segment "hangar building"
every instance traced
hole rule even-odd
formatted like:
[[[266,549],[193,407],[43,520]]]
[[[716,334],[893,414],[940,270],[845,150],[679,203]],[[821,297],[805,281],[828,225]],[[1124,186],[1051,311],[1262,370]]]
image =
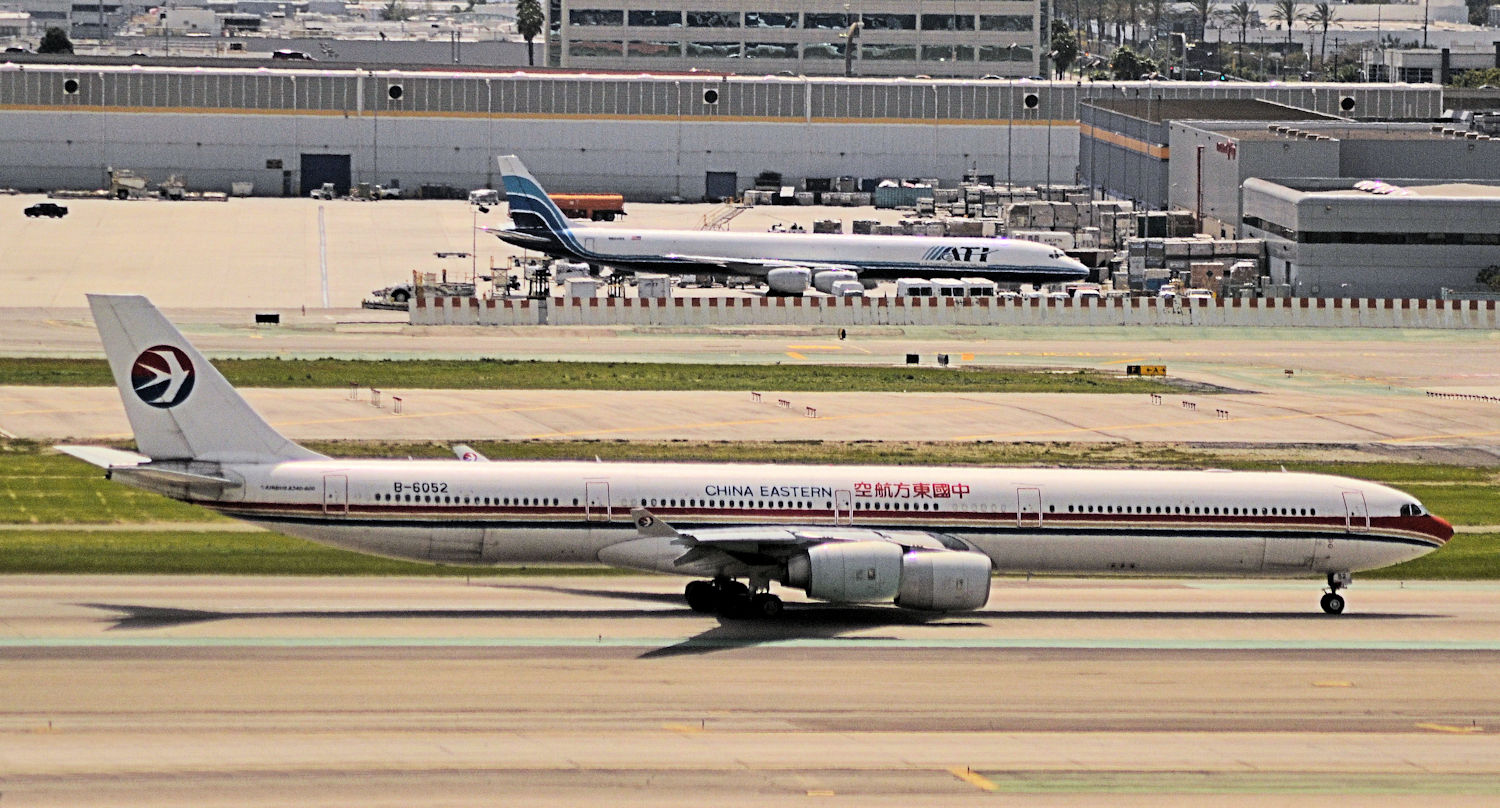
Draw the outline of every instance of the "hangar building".
[[[1477,277],[1490,266],[1500,268],[1500,182],[1462,182],[1426,179],[1396,179],[1380,182],[1332,178],[1250,179],[1244,184],[1244,227],[1247,237],[1266,239],[1272,283],[1290,284],[1293,295],[1377,298],[1431,297],[1435,289],[1446,288],[1459,294],[1495,291]]]
[[[1387,178],[1394,174],[1437,180],[1500,181],[1500,138],[1428,124],[1355,123],[1321,120],[1285,121],[1172,121],[1169,135],[1170,149],[1179,158],[1171,162],[1168,173],[1168,203],[1173,207],[1200,212],[1203,231],[1231,238],[1247,235],[1241,228],[1241,189],[1251,177],[1346,178],[1352,181]]]

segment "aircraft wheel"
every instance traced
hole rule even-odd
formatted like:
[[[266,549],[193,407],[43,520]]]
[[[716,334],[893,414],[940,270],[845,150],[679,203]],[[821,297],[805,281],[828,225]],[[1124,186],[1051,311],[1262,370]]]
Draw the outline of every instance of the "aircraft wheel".
[[[721,596],[720,607],[720,612],[724,617],[734,619],[745,618],[754,616],[753,601],[747,590],[742,592],[725,593]]]
[[[784,604],[778,596],[768,593],[756,594],[751,600],[750,611],[754,616],[773,619],[778,617],[784,612]]]
[[[1343,596],[1333,592],[1323,594],[1321,601],[1321,607],[1325,613],[1333,615],[1341,614],[1345,606],[1345,600]]]
[[[720,591],[709,581],[694,581],[687,584],[685,588],[685,597],[688,604],[691,609],[698,612],[710,613],[718,610],[720,601]]]
[[[745,596],[747,600],[750,593],[748,587],[744,584],[732,579],[724,578],[722,579],[716,579],[712,584],[718,591],[726,597]]]

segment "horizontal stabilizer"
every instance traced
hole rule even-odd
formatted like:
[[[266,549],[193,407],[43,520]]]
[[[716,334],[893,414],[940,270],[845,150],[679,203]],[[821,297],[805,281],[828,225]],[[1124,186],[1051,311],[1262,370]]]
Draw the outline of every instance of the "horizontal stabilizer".
[[[53,447],[61,452],[99,467],[106,469],[137,466],[141,464],[150,462],[150,458],[136,453],[106,447],[90,446],[72,446],[61,445]]]
[[[137,466],[128,468],[114,467],[115,474],[122,477],[137,477],[154,482],[175,485],[185,485],[197,487],[206,487],[222,489],[240,487],[242,483],[227,478],[177,469],[146,466]]]

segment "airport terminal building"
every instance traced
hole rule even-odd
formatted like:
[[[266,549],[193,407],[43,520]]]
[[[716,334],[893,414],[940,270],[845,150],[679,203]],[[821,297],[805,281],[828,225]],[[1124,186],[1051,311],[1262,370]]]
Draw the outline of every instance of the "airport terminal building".
[[[887,0],[867,0],[854,9],[840,0],[747,4],[739,0],[658,0],[647,6],[627,0],[550,0],[549,64],[560,68],[788,73],[807,75],[978,77],[989,75],[1004,78],[1047,75],[1048,0],[961,0],[926,4]]]

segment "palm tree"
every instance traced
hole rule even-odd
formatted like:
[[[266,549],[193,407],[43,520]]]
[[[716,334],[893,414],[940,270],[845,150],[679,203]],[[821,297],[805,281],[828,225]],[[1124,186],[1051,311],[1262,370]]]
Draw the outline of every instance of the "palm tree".
[[[528,62],[530,66],[535,66],[533,40],[542,30],[545,24],[545,18],[539,0],[517,0],[516,7],[516,23],[518,32],[526,42],[528,47]]]
[[[1325,58],[1328,29],[1331,23],[1338,21],[1336,13],[1328,2],[1320,1],[1314,6],[1314,10],[1306,15],[1309,25],[1320,26],[1322,31],[1322,40],[1319,50],[1319,63],[1320,67],[1324,64]]]
[[[1164,14],[1169,0],[1145,0],[1147,6],[1150,22],[1150,27],[1146,37],[1140,38],[1142,42],[1154,42],[1160,31],[1161,19]]]
[[[1215,15],[1215,9],[1217,4],[1217,0],[1188,0],[1199,20],[1200,24],[1200,40],[1206,40],[1208,23],[1209,17]]]
[[[1257,14],[1253,6],[1246,0],[1241,0],[1232,5],[1226,10],[1218,12],[1223,22],[1229,23],[1231,27],[1239,27],[1240,34],[1237,47],[1234,51],[1234,58],[1233,67],[1237,70],[1240,65],[1240,59],[1245,47],[1248,29],[1257,18]]]
[[[1274,0],[1273,9],[1270,13],[1270,19],[1285,23],[1287,30],[1287,44],[1291,45],[1295,23],[1303,19],[1305,15],[1297,11],[1298,0]]]

